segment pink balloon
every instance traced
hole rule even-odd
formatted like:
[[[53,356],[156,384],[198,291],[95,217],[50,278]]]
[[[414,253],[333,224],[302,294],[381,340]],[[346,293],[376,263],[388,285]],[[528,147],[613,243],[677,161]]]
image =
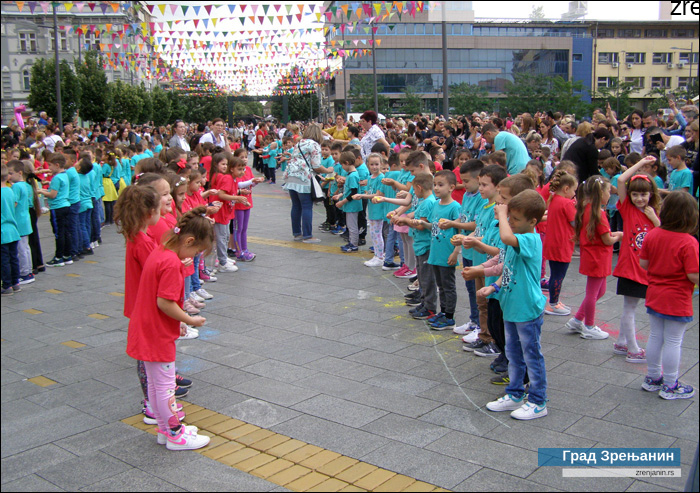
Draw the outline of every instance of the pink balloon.
[[[15,106],[14,112],[16,120],[21,129],[25,130],[25,125],[24,120],[22,116],[22,112],[26,111],[26,106],[22,104],[16,107]]]

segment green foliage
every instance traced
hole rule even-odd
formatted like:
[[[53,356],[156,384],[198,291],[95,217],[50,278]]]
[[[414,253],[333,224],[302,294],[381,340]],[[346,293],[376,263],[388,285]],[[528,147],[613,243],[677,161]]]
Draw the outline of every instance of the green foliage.
[[[255,101],[234,101],[233,106],[233,110],[234,122],[236,118],[248,115],[254,115],[263,116],[263,107],[262,103]]]
[[[77,75],[81,89],[80,110],[80,115],[83,119],[94,122],[102,122],[111,116],[112,97],[105,72],[102,66],[102,61],[97,51],[87,51],[84,60],[82,64],[75,62]]]
[[[505,98],[500,101],[502,107],[513,115],[525,112],[534,113],[538,111],[558,111],[569,114],[575,114],[579,117],[589,113],[591,107],[575,92],[581,92],[585,89],[581,82],[575,82],[564,80],[561,76],[550,77],[539,74],[515,73],[513,82],[507,81],[505,89]]]
[[[545,19],[544,7],[542,5],[538,6],[533,5],[532,10],[529,16],[530,20],[540,20]]]
[[[403,104],[401,110],[404,114],[412,116],[422,112],[423,103],[422,99],[415,91],[413,87],[407,87],[404,91]]]
[[[609,103],[613,111],[617,113],[618,120],[624,119],[634,109],[634,105],[630,97],[631,93],[635,91],[634,83],[629,82],[621,82],[618,87],[602,87],[593,92],[592,97],[592,108],[601,108],[604,112],[607,103]]]
[[[113,96],[112,117],[118,122],[125,120],[134,123],[140,122],[139,118],[143,109],[143,101],[139,96],[139,91],[136,87],[126,84],[120,80],[118,80],[110,84],[111,90]]]
[[[374,110],[374,85],[372,75],[361,75],[351,76],[351,87],[348,93],[348,98],[352,103],[352,111],[362,113],[368,110]],[[382,94],[383,89],[383,85],[378,85],[376,89],[378,94],[377,100],[379,113],[389,116],[391,112],[391,104],[390,99]]]
[[[152,120],[153,108],[153,103],[151,94],[145,87],[143,83],[137,87],[137,93],[142,102],[142,106],[137,123],[144,123],[148,122]]]
[[[476,111],[478,112],[491,110],[493,103],[487,96],[488,92],[484,87],[473,85],[464,82],[459,84],[454,84],[449,87],[449,101],[450,107],[455,109],[451,112],[457,115],[469,115]]]
[[[184,113],[183,120],[191,122],[206,122],[215,118],[222,118],[226,121],[227,113],[227,101],[225,96],[180,96],[179,99],[184,109]]]
[[[687,101],[691,100],[693,96],[698,94],[698,88],[697,79],[695,79],[695,87],[691,86],[688,90],[681,90],[677,88],[671,90],[663,88],[655,88],[650,90],[646,95],[655,98],[649,105],[647,109],[649,111],[655,111],[659,109],[669,108],[669,98],[674,98],[677,102],[678,107],[684,105],[683,101]]]
[[[42,59],[37,60],[31,68],[30,91],[28,100],[29,106],[37,112],[46,111],[55,121],[57,117],[55,63],[53,59]],[[59,64],[61,83],[62,117],[64,121],[70,121],[80,108],[81,90],[78,78],[67,61],[63,60]]]
[[[288,95],[288,105],[290,121],[304,121],[317,118],[319,114],[319,103],[316,93],[312,94],[292,94]],[[272,103],[271,114],[282,122],[283,112],[282,101],[276,101]]]
[[[152,109],[152,118],[155,126],[163,126],[170,123],[171,107],[171,101],[167,94],[160,87],[156,85],[151,93]]]

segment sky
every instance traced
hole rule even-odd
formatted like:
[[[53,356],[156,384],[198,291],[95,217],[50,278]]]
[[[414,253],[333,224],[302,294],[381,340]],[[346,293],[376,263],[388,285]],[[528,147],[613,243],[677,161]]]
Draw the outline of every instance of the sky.
[[[600,1],[588,1],[588,14],[584,19],[609,20],[659,20],[659,1],[638,1],[634,2]],[[483,1],[473,1],[473,8],[477,18],[490,18],[502,16],[503,12],[508,12],[508,18],[528,18],[534,6],[543,6],[546,19],[559,19],[564,12],[568,11],[568,1],[547,1],[535,2],[501,1],[497,2]],[[680,20],[698,20],[698,16],[687,15],[676,18]]]

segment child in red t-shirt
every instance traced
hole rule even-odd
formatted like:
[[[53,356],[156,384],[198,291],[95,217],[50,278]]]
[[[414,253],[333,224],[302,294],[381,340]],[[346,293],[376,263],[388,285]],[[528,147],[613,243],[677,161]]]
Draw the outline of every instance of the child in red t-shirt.
[[[635,310],[640,299],[645,299],[648,285],[646,271],[640,267],[639,256],[647,233],[661,224],[657,212],[661,202],[654,179],[645,173],[640,173],[640,169],[649,164],[656,161],[656,157],[652,156],[643,159],[623,173],[618,179],[617,187],[619,198],[616,206],[622,220],[624,237],[620,245],[618,261],[613,274],[618,278],[617,294],[623,296],[623,309],[618,340],[613,347],[613,353],[626,356],[626,361],[632,363],[646,363],[645,349],[640,349],[636,341],[635,328]]]
[[[247,236],[247,232],[251,210],[253,205],[252,196],[252,187],[265,180],[261,177],[254,177],[252,169],[247,164],[247,151],[242,148],[234,152],[234,157],[240,159],[234,171],[234,178],[240,194],[248,199],[248,205],[238,202],[235,206],[233,226],[233,249],[236,253],[237,260],[247,262],[254,260],[256,256],[254,253],[248,251]]]
[[[558,300],[574,249],[575,230],[573,226],[576,213],[576,207],[573,201],[578,184],[576,177],[562,170],[558,170],[553,175],[549,183],[550,192],[547,215],[547,232],[544,236],[543,254],[550,264],[549,293],[549,302],[545,307],[545,314],[565,316],[571,314],[571,309]]]
[[[577,208],[575,223],[576,233],[579,237],[580,251],[580,265],[579,272],[587,277],[585,297],[575,316],[570,319],[565,326],[572,331],[579,333],[583,339],[607,339],[609,335],[594,324],[596,303],[606,292],[606,278],[611,274],[612,266],[612,245],[622,239],[623,232],[611,232],[607,218],[602,208],[608,201],[610,197],[610,181],[599,175],[592,175],[578,187]]]
[[[206,446],[209,442],[209,437],[198,435],[196,429],[179,423],[169,426],[168,419],[172,415],[170,401],[175,392],[175,342],[181,334],[180,322],[198,327],[204,325],[205,319],[199,316],[191,317],[182,310],[184,282],[182,263],[190,263],[196,253],[210,248],[214,238],[211,223],[203,215],[207,210],[200,206],[183,215],[172,232],[167,236],[163,245],[152,252],[145,263],[138,291],[139,303],[134,306],[127,336],[127,354],[133,358],[144,361],[148,380],[148,396],[159,429],[158,442],[165,443],[168,450],[191,450]]]
[[[693,314],[692,296],[694,287],[699,281],[698,242],[692,235],[698,231],[698,205],[692,195],[682,191],[674,191],[665,197],[660,214],[661,226],[652,230],[646,235],[640,256],[641,267],[647,270],[648,287],[646,305],[650,323],[650,334],[647,345],[647,375],[641,388],[648,391],[658,391],[661,398],[668,399],[685,399],[694,397],[694,387],[678,382],[683,336],[688,322],[692,322]]]

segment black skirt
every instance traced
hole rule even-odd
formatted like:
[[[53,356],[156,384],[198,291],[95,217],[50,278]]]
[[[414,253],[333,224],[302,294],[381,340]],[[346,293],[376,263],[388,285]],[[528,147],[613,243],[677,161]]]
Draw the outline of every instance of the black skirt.
[[[623,277],[619,277],[617,285],[617,295],[627,296],[644,299],[646,299],[647,285],[642,284],[637,282]]]

